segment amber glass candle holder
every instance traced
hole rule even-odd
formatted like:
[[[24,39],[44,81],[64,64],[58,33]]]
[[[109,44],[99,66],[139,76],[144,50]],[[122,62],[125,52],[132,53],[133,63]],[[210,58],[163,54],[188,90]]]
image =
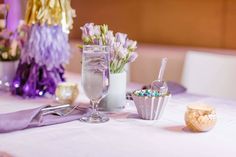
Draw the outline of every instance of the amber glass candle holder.
[[[211,130],[215,125],[217,120],[216,115],[215,109],[211,106],[206,104],[193,104],[195,105],[191,105],[187,106],[187,110],[185,113],[185,122],[187,126],[191,131],[198,132],[205,132]]]

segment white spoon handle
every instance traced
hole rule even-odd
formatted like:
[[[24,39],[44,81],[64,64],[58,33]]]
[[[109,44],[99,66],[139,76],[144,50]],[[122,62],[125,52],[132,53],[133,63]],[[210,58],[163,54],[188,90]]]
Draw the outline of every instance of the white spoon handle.
[[[164,57],[166,58],[162,58],[161,65],[158,77],[158,80],[162,81],[163,79],[163,77],[165,69],[168,59],[169,58]]]

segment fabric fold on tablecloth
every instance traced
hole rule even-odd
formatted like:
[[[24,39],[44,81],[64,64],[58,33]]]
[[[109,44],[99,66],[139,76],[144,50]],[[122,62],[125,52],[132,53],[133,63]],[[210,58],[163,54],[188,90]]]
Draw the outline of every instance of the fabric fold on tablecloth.
[[[28,128],[44,126],[67,122],[79,119],[81,116],[82,115],[87,112],[88,108],[84,108],[76,109],[70,114],[66,116],[59,116],[51,114],[45,115],[40,114],[41,110],[42,109],[48,106],[45,105],[37,108],[25,110],[9,113],[1,114],[0,117],[0,133],[5,133],[14,131],[21,130]]]

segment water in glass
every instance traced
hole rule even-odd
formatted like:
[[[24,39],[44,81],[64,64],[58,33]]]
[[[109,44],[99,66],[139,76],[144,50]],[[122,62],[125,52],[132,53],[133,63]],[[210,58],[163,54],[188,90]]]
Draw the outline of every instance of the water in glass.
[[[109,120],[109,119],[106,115],[101,113],[96,110],[97,106],[97,105],[100,101],[107,93],[109,86],[109,56],[108,47],[104,46],[90,45],[83,47],[82,62],[82,84],[84,91],[86,95],[90,100],[92,104],[92,111],[83,116],[81,119],[83,121],[95,123],[104,122]]]

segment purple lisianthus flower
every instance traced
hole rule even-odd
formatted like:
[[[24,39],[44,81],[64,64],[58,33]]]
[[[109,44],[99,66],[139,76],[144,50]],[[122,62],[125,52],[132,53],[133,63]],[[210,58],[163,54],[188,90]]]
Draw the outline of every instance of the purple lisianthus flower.
[[[135,41],[127,39],[125,45],[125,47],[131,50],[135,50],[137,47],[137,41]]]
[[[117,55],[118,53],[117,52],[121,51],[123,47],[122,47],[121,43],[117,42],[115,42],[113,46],[114,51]]]
[[[101,32],[100,26],[96,25],[93,27],[93,34],[96,36],[100,36]]]
[[[105,34],[106,43],[107,45],[112,46],[114,45],[115,39],[114,34],[113,36],[113,31],[108,31],[106,35]]]
[[[3,47],[5,46],[5,40],[0,39],[0,46]]]
[[[116,53],[119,58],[123,58],[128,54],[128,50],[125,48],[124,48],[122,44],[118,42],[116,42],[115,44],[114,42],[114,47],[115,55]]]
[[[101,33],[100,26],[96,25],[93,24],[95,23],[87,23],[82,27],[79,28],[82,30],[82,38],[84,39],[88,38],[92,36],[99,36]]]
[[[128,63],[131,62],[135,61],[136,57],[137,59],[138,54],[135,52],[133,52],[130,56],[128,60]]]
[[[121,59],[126,57],[127,53],[128,55],[128,50],[126,48],[122,48],[121,52],[120,50],[118,54]]]
[[[119,32],[115,34],[116,42],[120,42],[122,45],[125,45],[127,37],[127,34],[121,33],[120,34]]]
[[[92,35],[93,32],[92,32],[94,25],[94,23],[87,23],[82,27],[79,28],[82,30],[82,38],[86,38]]]
[[[115,60],[115,55],[116,57],[114,49],[112,47],[110,50],[110,61],[113,62],[111,61]]]
[[[103,45],[102,39],[100,38],[94,38],[92,42],[94,43],[92,44],[99,45]]]
[[[13,32],[11,32],[6,29],[5,29],[1,31],[0,34],[1,38],[8,39],[11,37],[12,33]]]
[[[25,21],[20,21],[20,23],[18,27],[17,28],[16,36],[17,36],[16,40],[17,40],[19,48],[22,49],[24,45],[27,40],[29,33],[30,27],[23,22]]]

